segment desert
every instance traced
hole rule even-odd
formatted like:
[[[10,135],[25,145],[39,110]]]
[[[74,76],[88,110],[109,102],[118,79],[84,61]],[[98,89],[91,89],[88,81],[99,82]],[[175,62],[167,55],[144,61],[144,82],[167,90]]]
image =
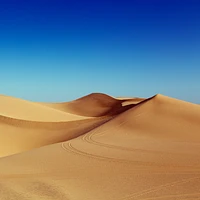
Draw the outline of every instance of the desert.
[[[200,200],[200,55],[200,0],[50,0],[0,0],[0,200]]]
[[[115,200],[136,199],[140,200],[160,199],[164,200],[187,199],[200,199],[200,153],[200,109],[199,105],[186,102],[159,94],[149,98],[116,98],[100,93],[93,93],[70,102],[56,103],[46,103],[32,102],[7,96],[0,95],[0,192],[1,199],[5,200],[38,199],[63,199],[100,200],[106,199]]]

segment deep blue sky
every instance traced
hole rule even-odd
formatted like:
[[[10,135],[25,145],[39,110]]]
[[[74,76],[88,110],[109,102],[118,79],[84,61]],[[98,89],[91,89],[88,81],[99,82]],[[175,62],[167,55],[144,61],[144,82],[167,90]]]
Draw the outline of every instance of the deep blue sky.
[[[35,101],[66,101],[74,99],[92,92],[101,92],[116,96],[140,96],[147,97],[159,93],[200,104],[200,1],[168,0],[128,0],[114,1],[106,0],[53,0],[0,0],[0,93]]]

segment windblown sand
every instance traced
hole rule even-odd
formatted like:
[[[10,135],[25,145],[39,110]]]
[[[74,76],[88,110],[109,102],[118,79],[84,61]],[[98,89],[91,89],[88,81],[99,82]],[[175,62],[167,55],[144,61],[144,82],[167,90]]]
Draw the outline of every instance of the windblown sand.
[[[138,98],[114,98],[104,94],[94,93],[71,102],[59,103],[37,103],[0,95],[0,200],[155,200],[195,200],[200,199],[200,106],[161,95],[157,95],[148,99]]]

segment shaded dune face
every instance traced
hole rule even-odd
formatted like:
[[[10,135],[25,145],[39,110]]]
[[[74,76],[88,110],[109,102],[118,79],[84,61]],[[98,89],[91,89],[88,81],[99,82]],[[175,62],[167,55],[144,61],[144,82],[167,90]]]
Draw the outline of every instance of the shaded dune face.
[[[115,115],[120,113],[128,109],[139,102],[143,100],[144,99],[133,99],[135,98],[129,99],[116,99],[110,96],[104,94],[98,93],[93,93],[78,99],[70,102],[60,103],[50,103],[42,104],[52,108],[53,108],[66,112],[78,115],[92,117],[98,117],[110,115]]]
[[[44,113],[49,109],[55,110],[55,115],[61,112],[63,116],[67,115],[66,121],[47,121],[48,117],[35,121],[28,120],[16,118],[11,114],[0,117],[0,154],[5,157],[0,158],[0,197],[7,200],[14,199],[18,200],[25,199],[49,199],[104,200],[178,200],[200,199],[200,106],[168,97],[159,94],[147,99],[125,98],[116,99],[106,95],[97,93],[89,95],[68,103],[38,104]],[[69,115],[83,117],[69,120]],[[3,108],[4,114],[8,112]]]

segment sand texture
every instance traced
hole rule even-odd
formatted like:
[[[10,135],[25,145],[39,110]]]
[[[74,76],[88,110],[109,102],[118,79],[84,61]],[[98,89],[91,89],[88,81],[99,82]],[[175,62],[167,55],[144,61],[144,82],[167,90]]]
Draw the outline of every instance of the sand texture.
[[[37,103],[1,95],[0,100],[0,200],[155,200],[200,200],[200,106],[158,94],[149,98],[115,98],[101,93],[94,93],[73,101],[60,103]]]

